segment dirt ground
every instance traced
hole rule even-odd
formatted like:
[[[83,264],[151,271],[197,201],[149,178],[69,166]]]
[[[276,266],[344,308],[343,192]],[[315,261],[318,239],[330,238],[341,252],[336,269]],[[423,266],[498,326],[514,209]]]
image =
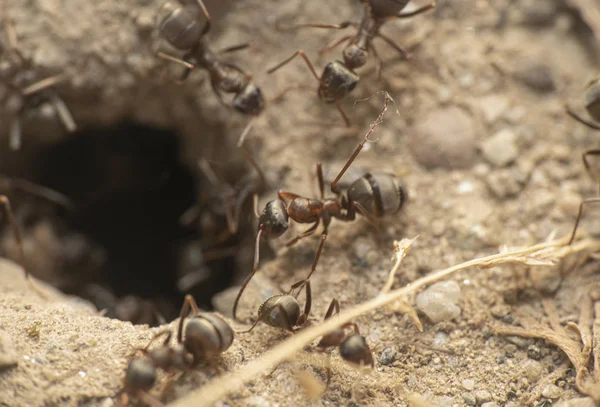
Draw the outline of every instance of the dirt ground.
[[[376,49],[385,62],[382,81],[375,79],[373,59],[360,73],[360,84],[343,106],[354,126],[345,130],[334,107],[318,101],[314,92],[292,92],[282,101],[267,107],[248,139],[272,181],[271,189],[260,197],[261,207],[281,189],[316,197],[315,162],[339,169],[382,109],[383,95],[353,105],[353,99],[364,99],[384,89],[395,99],[399,115],[391,108],[354,165],[371,171],[396,173],[401,178],[410,198],[401,211],[375,227],[363,218],[347,223],[334,221],[312,283],[314,322],[321,320],[332,297],[345,309],[376,296],[387,280],[394,240],[418,236],[393,285],[396,289],[436,270],[496,252],[501,245],[526,246],[546,239],[553,232],[560,237],[570,232],[581,198],[595,195],[597,188],[584,171],[580,153],[597,145],[597,134],[569,118],[563,110],[566,102],[583,114],[581,91],[598,70],[598,43],[576,9],[559,0],[518,0],[509,7],[504,26],[497,27],[505,1],[439,0],[436,11],[407,20],[388,22],[382,31],[411,50],[412,59],[404,61],[382,41]],[[380,309],[355,319],[375,356],[375,370],[362,374],[340,360],[338,352],[332,353],[333,379],[325,395],[310,400],[297,378],[302,371],[321,382],[325,380],[324,359],[311,348],[295,362],[284,364],[268,377],[259,377],[228,395],[218,406],[407,406],[407,394],[418,393],[434,406],[542,406],[583,396],[575,387],[575,373],[564,353],[543,340],[495,335],[495,326],[520,326],[527,318],[548,322],[542,300],[551,301],[564,324],[577,321],[587,287],[600,280],[596,261],[579,256],[552,267],[505,266],[483,271],[466,270],[451,277],[460,285],[460,317],[434,324],[420,313],[424,331],[420,333],[406,314]],[[160,330],[104,318],[81,301],[53,293],[42,299],[24,283],[21,270],[10,263],[0,263],[0,406],[110,406],[121,386],[129,354]],[[221,153],[225,145],[232,148],[247,119],[223,110],[198,73],[184,90],[156,82],[148,34],[140,35],[132,45],[143,61],[128,81],[110,75],[122,61],[107,58],[95,74],[83,70],[67,99],[83,126],[130,116],[136,120],[177,127],[186,137],[186,156],[190,163],[202,156]],[[266,69],[302,47],[320,70],[328,60],[339,57],[341,48],[319,58],[316,52],[340,34],[334,30],[304,30],[274,35],[274,21],[336,23],[361,16],[358,1],[328,2],[314,0],[282,2],[250,0],[233,5],[215,19],[214,43],[223,46],[252,39],[258,45],[238,55],[269,97],[294,81],[317,85],[299,60],[268,77]],[[228,320],[236,331],[253,322],[260,300],[306,276],[319,240],[317,236],[285,249],[282,238],[272,242],[278,256],[263,265],[240,304],[241,323]],[[289,335],[261,324],[251,334],[239,334],[219,363],[221,371],[237,371]],[[176,378],[161,400],[168,404],[208,382],[219,373],[205,366]],[[46,0],[19,6],[9,0],[16,20],[28,27],[22,12],[30,8],[64,22],[67,8]],[[49,55],[61,46],[48,44],[47,55],[39,52],[52,35],[42,38],[31,27],[21,43],[46,68],[56,68]],[[194,138],[197,126],[225,122],[228,143],[215,143],[214,127],[207,132],[208,142]],[[215,308],[228,316],[235,287],[216,298]],[[147,18],[160,6],[158,1],[140,1],[135,14]],[[590,211],[582,227],[590,233],[599,232],[600,218]],[[105,40],[108,55],[113,56],[126,51],[110,48],[117,35],[109,23]],[[86,84],[103,95],[77,103],[71,102],[86,91]],[[81,7],[111,14],[107,0]],[[163,116],[153,115],[172,96],[172,110]],[[168,380],[163,376],[151,394],[160,396]],[[63,40],[74,45],[79,22]],[[107,79],[110,91],[96,89],[99,76]],[[89,43],[101,38],[92,20]],[[176,110],[192,97],[195,103]],[[138,30],[125,26],[126,36]],[[296,224],[288,236],[303,229]],[[113,103],[117,95],[128,102]],[[7,160],[19,160],[14,151]],[[119,13],[132,12],[123,5]]]

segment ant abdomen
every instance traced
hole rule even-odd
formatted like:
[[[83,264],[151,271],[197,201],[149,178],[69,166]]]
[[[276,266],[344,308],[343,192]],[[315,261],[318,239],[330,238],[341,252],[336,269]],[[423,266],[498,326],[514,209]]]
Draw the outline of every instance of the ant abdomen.
[[[596,122],[600,122],[600,79],[596,78],[587,85],[583,95],[583,102],[586,109],[588,113]]]
[[[296,325],[300,318],[300,305],[297,299],[290,295],[277,295],[269,298],[260,305],[258,312],[261,321],[270,326],[285,329],[291,329]]]
[[[262,92],[258,87],[251,83],[250,83],[245,86],[241,92],[237,93],[233,99],[232,104],[235,109],[244,114],[251,115],[259,115],[264,110],[265,102]]]
[[[284,233],[286,232],[289,227],[289,218],[286,207],[284,202],[280,200],[274,200],[267,203],[259,218],[259,223],[263,228],[265,237],[271,239],[280,237]]]
[[[161,12],[159,30],[163,38],[169,42],[174,47],[180,50],[188,50],[194,48],[198,43],[203,33],[203,29],[202,25],[198,23],[196,17],[185,8],[172,2],[168,2],[161,8]]]
[[[353,183],[348,190],[347,197],[350,205],[356,203],[360,205],[370,214],[376,217],[381,217],[395,213],[402,207],[406,200],[406,193],[404,188],[395,175],[384,173],[366,173],[364,176]]]
[[[209,359],[222,353],[229,348],[233,341],[234,335],[232,328],[223,319],[212,313],[200,313],[191,319],[185,328],[184,345],[189,352],[193,354],[196,361],[202,359]]]
[[[126,373],[125,380],[127,384],[137,389],[148,391],[153,387],[157,377],[157,372],[156,368],[149,360],[143,359],[135,359],[129,363]]]
[[[328,103],[333,103],[342,99],[352,91],[357,85],[359,80],[359,76],[340,61],[334,61],[326,65],[322,74],[318,92],[321,99]]]
[[[371,9],[371,13],[376,16],[381,17],[390,17],[398,15],[408,4],[409,0],[366,0]]]
[[[365,338],[359,334],[352,334],[345,339],[341,344],[339,349],[341,357],[345,360],[355,364],[365,366],[367,365],[374,366],[374,360]]]

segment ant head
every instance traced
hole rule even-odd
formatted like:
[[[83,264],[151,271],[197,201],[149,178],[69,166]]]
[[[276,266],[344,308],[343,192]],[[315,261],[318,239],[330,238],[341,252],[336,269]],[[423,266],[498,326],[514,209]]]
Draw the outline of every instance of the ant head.
[[[357,85],[359,80],[359,76],[343,62],[339,61],[335,61],[327,64],[324,69],[321,78],[321,84],[319,87],[319,96],[324,102],[331,103],[340,100],[349,94]]]
[[[369,347],[366,342],[366,339],[358,333],[353,333],[346,338],[341,344],[339,349],[341,357],[345,360],[358,365],[367,365],[374,366],[374,362],[372,354]]]
[[[591,81],[587,86],[584,92],[583,99],[584,104],[586,109],[588,113],[595,121],[600,122],[600,79],[598,78]]]
[[[290,329],[296,325],[297,325],[300,318],[300,305],[297,299],[290,295],[276,295],[267,299],[260,305],[258,313],[261,320],[266,324],[273,327],[284,329]]]
[[[249,115],[257,115],[261,113],[265,106],[265,102],[261,89],[249,82],[243,89],[243,90],[236,94],[232,103],[235,109],[244,114]]]
[[[270,239],[277,238],[287,231],[289,227],[289,219],[286,207],[284,202],[280,200],[274,200],[267,203],[259,218],[259,227],[263,229],[265,237]]]
[[[201,313],[189,321],[185,329],[184,345],[187,350],[194,355],[195,358],[209,358],[217,355],[227,350],[233,341],[234,334],[232,328],[223,319],[212,313]]]
[[[368,55],[367,50],[360,47],[356,44],[350,44],[343,49],[343,57],[346,65],[351,69],[359,68],[365,65],[367,61]]]
[[[157,377],[157,372],[155,367],[148,359],[135,359],[129,363],[125,377],[126,383],[138,389],[146,391],[150,390],[153,386]]]

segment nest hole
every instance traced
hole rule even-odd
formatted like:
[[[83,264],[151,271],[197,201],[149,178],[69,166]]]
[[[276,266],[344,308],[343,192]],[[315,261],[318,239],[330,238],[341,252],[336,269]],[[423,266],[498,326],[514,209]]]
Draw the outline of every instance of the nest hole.
[[[212,297],[232,284],[239,264],[237,257],[244,232],[252,229],[241,225],[240,232],[217,241],[214,237],[227,229],[223,213],[214,213],[215,187],[199,178],[197,171],[187,167],[181,160],[181,139],[175,132],[134,123],[122,123],[108,128],[93,128],[79,132],[66,139],[37,149],[34,160],[27,160],[26,168],[9,174],[6,168],[0,169],[9,179],[5,193],[13,202],[14,211],[23,230],[27,266],[31,273],[70,294],[74,294],[89,300],[110,317],[153,325],[174,319],[178,314],[185,294],[192,294],[201,307],[210,310]],[[25,175],[28,180],[64,195],[66,203],[57,202],[37,192],[31,194],[17,188],[14,174]],[[13,240],[7,225],[3,225],[2,249],[7,257],[17,259]],[[186,224],[181,220],[191,211],[195,213],[195,221]],[[198,226],[208,222],[213,229]]]

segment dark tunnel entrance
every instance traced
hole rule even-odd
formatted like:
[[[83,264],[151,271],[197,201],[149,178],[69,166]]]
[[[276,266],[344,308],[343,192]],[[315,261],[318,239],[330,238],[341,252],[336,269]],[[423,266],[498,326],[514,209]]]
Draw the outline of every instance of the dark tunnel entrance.
[[[59,217],[65,228],[82,237],[67,262],[78,267],[71,281],[63,290],[90,300],[100,309],[106,309],[107,316],[130,320],[135,323],[158,323],[161,315],[167,321],[176,317],[185,294],[190,292],[204,309],[211,309],[211,296],[231,285],[236,263],[232,253],[219,256],[209,262],[203,261],[203,252],[206,248],[200,228],[181,225],[180,217],[191,207],[197,204],[201,186],[199,180],[180,160],[181,146],[178,135],[168,130],[153,128],[132,123],[124,123],[110,128],[97,128],[79,132],[66,140],[44,149],[35,164],[36,182],[66,195],[72,201],[73,209],[59,211]],[[232,236],[210,250],[235,247],[239,242],[238,236]],[[194,283],[183,290],[179,284],[184,273],[192,273]],[[81,259],[91,257],[103,260],[97,261],[85,271],[90,262]],[[99,256],[90,256],[95,251],[102,252]],[[224,219],[217,221],[225,227]],[[72,278],[67,274],[64,279]]]

